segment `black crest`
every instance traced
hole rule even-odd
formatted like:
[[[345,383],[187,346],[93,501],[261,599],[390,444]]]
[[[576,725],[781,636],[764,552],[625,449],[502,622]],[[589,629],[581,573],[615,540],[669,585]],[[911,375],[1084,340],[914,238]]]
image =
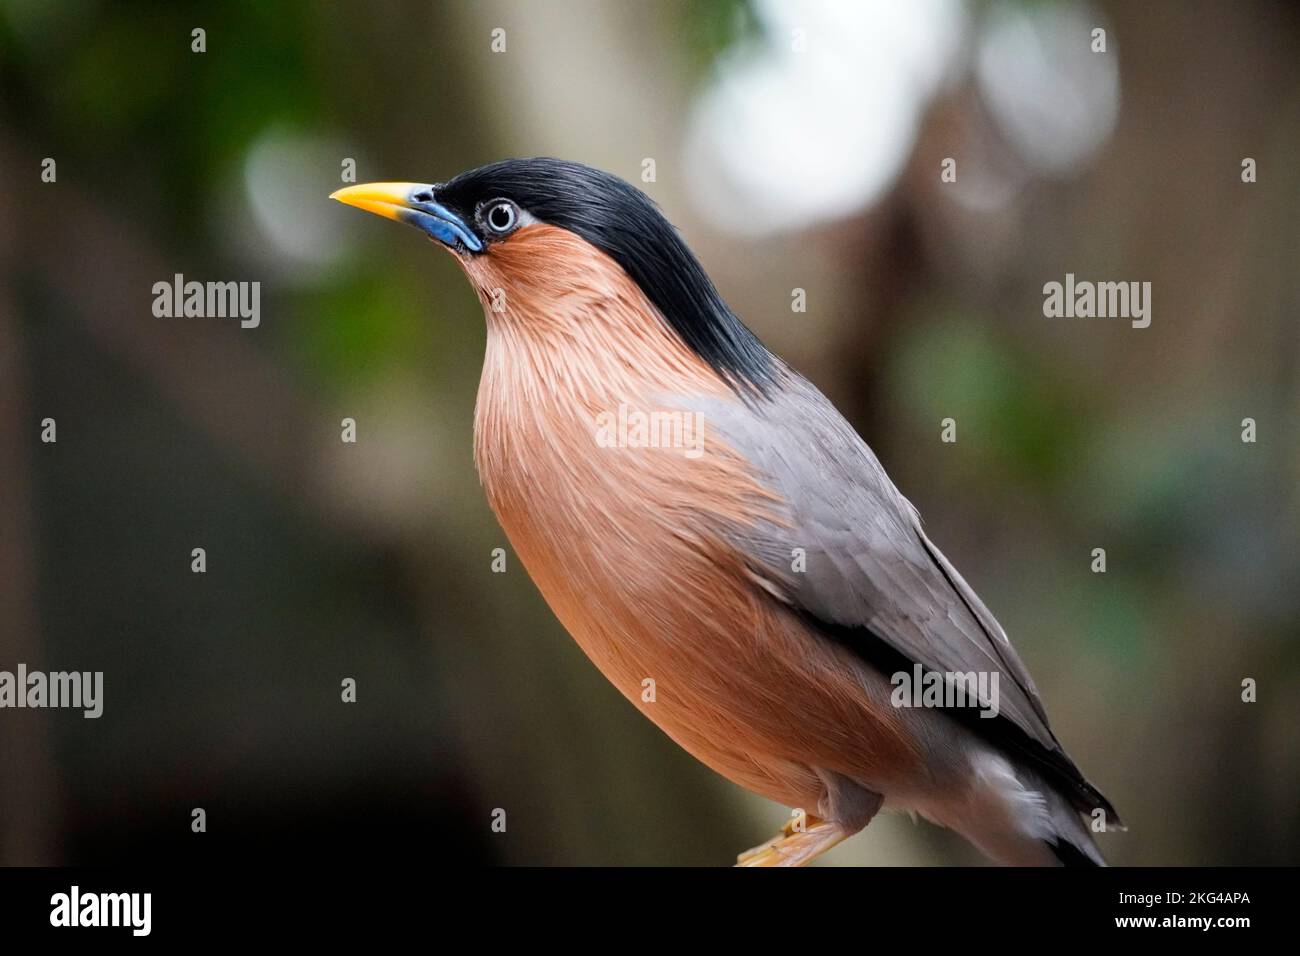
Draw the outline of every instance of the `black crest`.
[[[778,361],[724,302],[705,271],[678,233],[646,195],[618,177],[579,163],[548,158],[505,160],[463,173],[436,189],[437,200],[472,223],[477,204],[504,196],[539,220],[575,233],[614,259],[640,287],[685,344],[734,386],[749,386],[761,392],[775,379]]]

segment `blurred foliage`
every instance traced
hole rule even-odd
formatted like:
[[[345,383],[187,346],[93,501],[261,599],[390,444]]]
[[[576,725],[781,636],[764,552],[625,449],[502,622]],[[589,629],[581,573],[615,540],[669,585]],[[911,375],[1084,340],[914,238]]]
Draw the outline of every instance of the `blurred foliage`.
[[[686,9],[684,36],[690,56],[690,61],[698,77],[708,72],[720,56],[739,43],[757,38],[761,32],[761,27],[754,13],[750,0],[689,0]]]
[[[1045,356],[1037,356],[994,332],[995,325],[988,316],[953,317],[929,316],[927,321],[909,324],[895,347],[888,385],[913,414],[915,427],[921,429],[950,416],[960,423],[962,440],[972,440],[986,458],[984,480],[997,473],[1000,479],[1037,486],[1040,494],[1060,483],[1077,461],[1088,422],[1069,411],[1080,404],[1080,396],[1071,392],[1069,378],[1053,372]]]

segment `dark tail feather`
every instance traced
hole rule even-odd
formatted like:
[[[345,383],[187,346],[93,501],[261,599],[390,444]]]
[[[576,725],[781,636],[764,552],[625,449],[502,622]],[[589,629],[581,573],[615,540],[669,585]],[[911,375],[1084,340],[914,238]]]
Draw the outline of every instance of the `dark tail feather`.
[[[1100,857],[1094,858],[1066,840],[1044,840],[1060,861],[1063,866],[1077,866],[1090,867],[1105,866],[1104,861],[1100,861]]]
[[[1069,802],[1070,798],[1056,791],[1049,790],[1045,794],[1054,832],[1052,836],[1044,841],[1063,866],[1106,866],[1105,861],[1078,810]]]

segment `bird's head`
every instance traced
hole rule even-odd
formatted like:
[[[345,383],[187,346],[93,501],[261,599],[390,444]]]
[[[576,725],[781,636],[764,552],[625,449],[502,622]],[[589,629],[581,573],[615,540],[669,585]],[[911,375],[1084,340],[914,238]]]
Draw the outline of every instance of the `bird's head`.
[[[477,289],[491,320],[493,312],[526,314],[533,323],[558,314],[576,298],[610,301],[629,282],[646,305],[646,322],[660,323],[731,385],[762,388],[774,376],[776,360],[730,310],[680,235],[645,194],[616,176],[579,163],[547,158],[505,160],[465,172],[442,184],[394,182],[362,184],[335,191],[333,199],[415,227],[452,252]]]

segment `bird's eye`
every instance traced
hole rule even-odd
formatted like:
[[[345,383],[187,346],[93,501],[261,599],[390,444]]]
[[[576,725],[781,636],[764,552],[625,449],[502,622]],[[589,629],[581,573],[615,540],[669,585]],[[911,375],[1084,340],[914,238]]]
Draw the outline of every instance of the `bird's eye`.
[[[491,230],[499,234],[503,234],[510,231],[515,225],[518,217],[513,204],[507,201],[501,201],[490,207],[485,217],[487,224]]]

